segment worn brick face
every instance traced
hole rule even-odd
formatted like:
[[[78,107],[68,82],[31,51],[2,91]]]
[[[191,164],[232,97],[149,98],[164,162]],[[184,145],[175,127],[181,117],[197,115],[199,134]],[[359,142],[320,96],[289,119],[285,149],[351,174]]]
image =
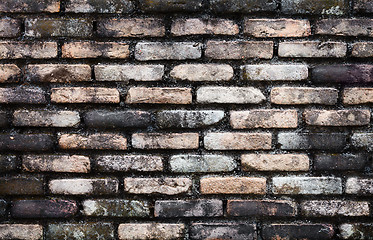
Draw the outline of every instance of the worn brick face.
[[[298,104],[316,104],[333,105],[337,102],[338,98],[338,90],[333,88],[322,88],[300,87],[274,87],[271,91],[270,98],[271,96],[271,102],[275,104],[287,105]]]
[[[0,19],[0,37],[16,37],[20,35],[21,26],[21,22],[19,20],[15,19],[9,19],[4,18]]]
[[[278,19],[246,19],[244,24],[244,33],[251,36],[258,37],[305,37],[311,35],[311,30],[309,20]]]
[[[171,33],[176,36],[191,35],[206,35],[210,34],[221,35],[235,35],[239,33],[239,27],[234,21],[225,19],[206,19],[191,18],[187,19],[176,19],[172,24],[171,29]]]
[[[120,59],[124,59],[128,58],[130,54],[129,49],[129,44],[122,42],[101,42],[83,41],[78,42],[68,42],[63,44],[62,49],[62,57],[65,58],[81,59],[84,58],[98,58],[100,57],[105,58]]]
[[[279,45],[279,53],[278,53],[280,57],[286,57],[307,58],[338,58],[345,57],[347,53],[347,44],[340,42],[335,42],[305,41],[293,42],[281,42]]]
[[[19,59],[23,58],[44,59],[49,59],[57,57],[57,42],[42,42],[8,41],[0,41],[0,59]]]
[[[95,65],[94,70],[95,76],[97,81],[114,81],[127,82],[131,80],[140,81],[161,81],[164,74],[164,65]]]
[[[78,207],[76,201],[68,200],[55,199],[53,200],[17,200],[12,202],[11,215],[17,218],[70,218],[74,216],[78,211]]]
[[[332,217],[355,216],[368,216],[370,211],[369,208],[369,203],[365,201],[355,201],[333,200],[315,200],[311,201],[306,201],[302,202],[301,207],[302,214],[306,216],[315,217],[321,217],[325,216]]]
[[[51,101],[57,103],[119,103],[120,101],[119,91],[115,88],[85,87],[63,87],[59,88],[51,88]]]
[[[45,12],[52,13],[59,12],[60,10],[60,1],[58,0],[21,0],[17,1],[11,0],[5,0],[0,3],[0,12],[9,12],[13,13],[17,12],[36,13]]]
[[[19,79],[21,74],[21,70],[20,69],[17,65],[13,64],[1,64],[0,67],[0,83],[13,82],[17,82]]]
[[[133,87],[128,90],[126,99],[126,103],[131,104],[143,103],[156,104],[190,104],[192,101],[192,97],[191,88],[175,88],[167,87],[163,88],[157,87],[148,88],[144,87]]]
[[[118,193],[118,188],[119,183],[117,179],[111,178],[98,178],[94,179],[78,178],[73,179],[54,179],[50,181],[48,185],[49,189],[52,194],[67,195],[112,195]]]
[[[78,112],[70,111],[27,111],[19,110],[14,112],[13,117],[13,124],[16,126],[24,126],[45,127],[76,127],[80,122],[80,117]]]
[[[140,149],[197,149],[199,145],[199,133],[165,133],[167,134],[161,133],[137,133],[132,135],[132,147]]]
[[[227,81],[232,79],[234,74],[233,69],[230,65],[206,64],[182,64],[184,65],[179,65],[173,68],[171,72],[170,71],[170,76],[174,78],[179,80],[190,81]]]
[[[142,61],[157,60],[180,60],[195,59],[199,59],[202,55],[202,44],[195,42],[140,42],[136,44],[135,52],[135,56],[136,60]]]
[[[230,111],[230,122],[231,126],[235,129],[258,128],[296,128],[298,124],[298,120],[297,111],[293,110],[279,110],[272,109],[268,110],[262,110],[240,111]]]
[[[242,78],[249,81],[300,81],[308,79],[308,65],[302,65],[298,64],[294,65],[283,65],[259,64],[257,65],[247,65],[241,66],[241,70]]]
[[[370,118],[371,112],[368,110],[311,110],[309,109],[304,111],[303,116],[305,119],[306,124],[310,125],[321,126],[362,126],[370,124]]]
[[[242,13],[263,12],[270,12],[275,10],[277,6],[276,7],[276,2],[273,0],[265,0],[261,1],[255,0],[233,0],[228,2],[223,0],[211,0],[210,2],[212,11],[219,13]]]
[[[165,26],[162,19],[148,18],[143,19],[141,18],[133,18],[129,19],[111,19],[98,22],[98,31],[97,29],[99,35],[105,37],[160,37],[165,35]]]
[[[126,193],[133,194],[154,194],[175,195],[189,192],[191,188],[192,184],[192,180],[189,178],[185,178],[179,177],[181,178],[124,178],[124,189]]]
[[[242,177],[207,177],[201,179],[200,184],[200,190],[202,194],[266,194],[266,178]]]
[[[108,134],[102,133],[104,134],[89,134],[85,135],[79,134],[63,134],[59,137],[58,144],[61,149],[94,149],[103,150],[107,149],[118,150],[127,150],[127,139],[123,136],[119,134]]]
[[[84,173],[88,173],[90,170],[90,162],[89,157],[80,155],[70,155],[72,156],[66,155],[23,155],[22,158],[22,167],[24,171],[31,172],[61,172]]]
[[[27,240],[25,239],[32,240],[38,240],[42,238],[43,234],[43,228],[41,225],[37,224],[0,224],[0,238],[3,239],[14,239]]]
[[[251,133],[229,132],[223,132],[215,133],[207,133],[204,137],[204,145],[206,149],[211,150],[257,150],[261,149],[266,150],[271,149],[272,137],[271,133]]]
[[[91,81],[91,68],[89,65],[81,64],[31,64],[27,66],[26,75],[27,80],[34,82],[56,82],[67,83],[72,82]]]
[[[165,218],[174,217],[218,217],[223,215],[223,204],[222,200],[212,199],[198,199],[196,200],[156,200],[154,208],[154,213],[155,217],[161,217]]]
[[[241,166],[244,171],[308,171],[310,166],[310,160],[308,156],[304,154],[243,154],[241,157]]]
[[[316,22],[315,34],[326,35],[349,36],[373,36],[373,19],[324,19]]]
[[[66,7],[65,11],[67,12],[82,13],[128,13],[134,10],[134,5],[133,1],[129,0],[123,0],[101,1],[79,0],[68,0],[66,3]]]
[[[258,217],[275,216],[277,217],[294,216],[297,214],[297,206],[295,202],[279,200],[228,200],[227,207],[227,214],[230,216],[238,216],[253,217],[260,216]]]
[[[281,9],[283,13],[290,14],[297,14],[328,15],[343,15],[347,13],[348,5],[346,1],[342,0],[338,0],[322,1],[318,2],[310,0],[281,0]]]
[[[139,224],[131,223],[127,223],[125,224],[120,224],[118,230],[119,238],[120,240],[139,239],[181,239],[186,228],[184,224],[157,223],[137,223]]]
[[[206,47],[205,53],[206,57],[213,59],[239,59],[256,58],[271,59],[273,55],[273,42],[269,41],[216,41],[212,40],[207,42]]]

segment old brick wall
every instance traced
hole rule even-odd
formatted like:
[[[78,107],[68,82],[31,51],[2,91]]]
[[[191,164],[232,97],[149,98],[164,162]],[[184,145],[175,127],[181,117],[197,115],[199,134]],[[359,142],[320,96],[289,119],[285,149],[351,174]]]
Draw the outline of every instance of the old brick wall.
[[[373,239],[373,177],[372,173],[373,130],[371,124],[371,110],[373,99],[373,0],[0,0],[0,239],[80,239],[244,239]]]

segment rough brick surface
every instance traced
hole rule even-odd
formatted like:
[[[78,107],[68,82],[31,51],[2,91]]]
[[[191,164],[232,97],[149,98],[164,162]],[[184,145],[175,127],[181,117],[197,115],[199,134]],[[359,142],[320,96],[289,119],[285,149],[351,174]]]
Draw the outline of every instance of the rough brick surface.
[[[198,133],[170,133],[166,134],[160,133],[150,133],[148,134],[144,133],[132,134],[132,144],[134,148],[143,149],[197,149],[199,145],[199,137]]]
[[[83,203],[83,214],[87,216],[98,217],[102,216],[105,217],[147,217],[150,215],[149,204],[146,202],[134,200],[110,199],[99,199],[95,200],[85,200]]]
[[[133,127],[140,128],[144,128],[151,125],[151,115],[149,112],[141,111],[105,111],[95,110],[93,111],[89,111],[84,114],[84,122],[88,127],[93,128],[129,128]]]
[[[196,59],[200,58],[202,53],[201,50],[202,44],[195,42],[141,42],[136,44],[135,55],[136,60],[142,61],[157,60],[177,60]]]
[[[272,179],[273,183],[273,193],[276,194],[321,194],[325,195],[334,194],[342,194],[342,182],[340,178],[326,177],[275,177]]]
[[[50,181],[48,186],[50,191],[54,194],[71,195],[101,195],[116,194],[118,191],[118,184],[119,186],[118,180],[114,179],[106,178],[101,178],[99,179],[54,179]]]
[[[80,123],[80,117],[78,112],[70,111],[26,111],[18,110],[13,113],[13,124],[16,126],[23,126],[46,127],[74,127]]]
[[[43,178],[37,177],[33,177],[19,176],[17,177],[1,177],[0,180],[0,194],[3,195],[40,195],[44,193],[43,186]]]
[[[78,211],[78,207],[76,201],[55,199],[53,200],[18,200],[12,202],[11,213],[12,216],[18,218],[70,218],[74,216]]]
[[[293,110],[280,110],[271,109],[267,110],[262,110],[240,111],[230,111],[230,122],[231,126],[235,129],[256,128],[296,128],[298,124],[298,120],[297,111]]]
[[[336,0],[322,1],[318,2],[310,0],[281,0],[281,9],[284,13],[289,14],[304,14],[321,15],[319,14],[326,15],[343,15],[347,13],[348,5],[346,1],[342,0]]]
[[[0,238],[3,239],[8,239],[33,240],[37,240],[42,239],[43,233],[43,228],[41,225],[35,224],[0,224]]]
[[[13,134],[0,134],[0,150],[5,151],[28,151],[26,152],[32,151],[36,152],[52,150],[54,145],[54,139],[52,135],[48,134],[20,134],[17,133]]]
[[[373,55],[373,43],[369,42],[357,42],[353,44],[352,45],[352,53],[351,53],[353,57],[359,57],[363,58],[368,57],[372,57]]]
[[[55,88],[51,89],[51,101],[57,103],[119,103],[120,99],[119,92],[116,88],[82,87],[63,87],[59,88]]]
[[[33,172],[63,172],[84,173],[88,173],[90,170],[90,161],[88,157],[80,155],[70,155],[72,156],[66,155],[23,155],[22,158],[22,167],[24,171]]]
[[[372,82],[373,70],[373,65],[359,64],[360,65],[349,64],[344,65],[339,65],[317,66],[312,69],[312,76],[313,82],[320,83],[330,82],[341,83],[357,83]]]
[[[63,44],[62,49],[62,57],[65,58],[81,59],[84,58],[97,58],[101,57],[104,58],[123,59],[128,58],[130,53],[128,44],[123,42],[101,42],[83,41],[78,42],[68,42]]]
[[[341,234],[340,234],[342,239],[364,239],[364,238],[368,239],[372,237],[373,229],[373,225],[368,223],[347,223],[339,225],[339,229]]]
[[[319,154],[315,155],[314,162],[313,161],[314,166],[313,166],[315,170],[326,171],[334,171],[332,170],[346,171],[353,170],[358,171],[362,171],[365,167],[368,162],[368,157],[364,154],[358,153],[356,154]]]
[[[186,12],[192,12],[200,10],[202,6],[203,1],[201,0],[191,0],[187,1],[179,0],[155,0],[151,1],[145,0],[139,0],[140,8],[140,9],[145,11],[148,12],[181,12],[179,11]]]
[[[308,79],[308,69],[307,65],[279,65],[261,64],[259,65],[245,65],[241,67],[242,75],[243,80],[255,81],[299,81]]]
[[[53,224],[49,224],[46,233],[46,237],[50,239],[62,240],[67,239],[73,239],[75,240],[83,238],[87,240],[101,239],[110,240],[115,240],[114,233],[114,226],[112,223],[100,222],[98,223],[83,223],[75,224],[77,223]]]
[[[349,194],[365,195],[369,195],[373,194],[373,179],[353,178],[348,178],[346,182],[346,193]]]
[[[279,19],[246,19],[245,22],[244,34],[256,37],[303,37],[311,35],[311,30],[309,21],[305,20],[280,19]]]
[[[64,134],[59,137],[58,143],[60,148],[65,149],[101,149],[126,150],[127,148],[127,139],[121,135],[117,134],[91,134],[87,135],[73,134]]]
[[[162,80],[164,73],[164,65],[96,65],[94,68],[95,76],[97,81],[113,81],[128,82],[129,80],[142,81],[157,81]]]
[[[20,59],[24,58],[41,59],[49,59],[57,57],[57,42],[32,42],[0,41],[0,59]]]
[[[262,12],[267,12],[274,11],[276,8],[276,2],[273,0],[235,0],[227,2],[228,1],[222,0],[211,0],[210,2],[212,11],[220,13],[235,13],[239,12],[241,13]]]
[[[266,190],[266,178],[242,177],[207,177],[200,180],[200,190],[202,194],[265,194]]]
[[[27,70],[26,74],[27,80],[34,82],[72,82],[91,81],[91,68],[89,65],[81,64],[31,64],[27,66]]]
[[[310,160],[308,156],[304,154],[243,154],[241,157],[241,166],[244,171],[305,171],[309,170]]]
[[[236,168],[237,164],[235,163],[234,159],[228,156],[222,155],[174,155],[170,157],[169,165],[170,164],[171,171],[176,172],[225,172],[232,171]]]
[[[10,19],[2,18],[4,19],[0,19],[0,37],[17,37],[20,33],[21,23],[19,20],[15,19]]]
[[[21,0],[17,1],[9,0],[5,0],[1,2],[0,7],[0,12],[12,12],[10,13],[19,12],[34,13],[47,12],[52,13],[59,12],[60,10],[60,1],[58,0]]]
[[[278,217],[295,216],[297,213],[297,206],[295,202],[278,200],[229,200],[227,206],[227,214],[230,216],[242,216],[249,217],[253,216],[257,217],[274,216]]]
[[[124,178],[124,188],[125,192],[132,194],[152,194],[157,193],[155,194],[176,195],[181,193],[185,193],[191,190],[192,182],[190,178],[183,178],[178,178]]]
[[[102,155],[104,156],[99,156],[93,160],[94,165],[93,166],[94,169],[100,172],[117,172],[138,171],[163,171],[163,161],[162,163],[163,158],[161,156],[139,155]]]
[[[265,99],[265,96],[263,94],[258,88],[250,87],[202,87],[197,90],[197,102],[202,103],[225,103],[246,104],[250,103],[255,104],[262,103]]]
[[[19,161],[16,156],[12,155],[0,155],[0,172],[7,172],[18,169]]]
[[[238,240],[252,240],[256,239],[256,226],[252,224],[244,222],[220,222],[216,223],[193,223],[190,228],[190,239],[221,239],[230,238]]]
[[[323,126],[359,126],[368,125],[370,122],[371,111],[367,110],[314,110],[309,109],[304,111],[303,116],[305,119],[306,124],[310,125]]]
[[[0,83],[13,82],[17,82],[19,79],[21,74],[21,70],[20,69],[17,65],[13,64],[1,64],[0,67]]]
[[[165,218],[174,217],[218,217],[223,215],[223,203],[221,200],[213,199],[198,199],[196,200],[158,200],[155,202],[154,213],[155,217],[167,217]]]
[[[325,216],[333,217],[340,216],[368,216],[370,211],[369,208],[369,203],[364,201],[353,201],[331,200],[315,200],[311,201],[305,201],[301,204],[302,214],[306,216],[320,217]]]
[[[373,23],[373,19],[324,19],[317,22],[316,25],[315,34],[326,35],[349,36],[373,36],[373,28],[372,30]]]
[[[329,224],[317,224],[299,223],[297,224],[277,224],[267,225],[263,226],[263,231],[262,235],[264,240],[275,239],[332,239],[335,233],[333,225]]]
[[[207,133],[204,138],[204,145],[206,149],[211,150],[250,150],[267,149],[265,150],[271,149],[272,137],[271,133],[251,133],[229,132],[222,132],[218,133]]]
[[[66,3],[66,7],[65,11],[67,12],[82,13],[128,13],[134,10],[134,3],[130,0],[123,0],[101,1],[79,0],[68,0]]]
[[[279,45],[279,53],[278,53],[280,57],[311,58],[329,58],[333,57],[336,58],[340,58],[346,56],[347,52],[347,44],[340,42],[329,42],[311,41],[291,42],[281,42]]]
[[[206,35],[210,34],[221,35],[235,35],[239,33],[239,27],[234,21],[225,19],[205,19],[192,18],[188,19],[176,19],[172,24],[171,29],[171,33],[176,36],[191,35]]]
[[[347,135],[342,133],[284,133],[278,133],[278,143],[280,144],[280,148],[289,150],[300,149],[312,149],[329,150],[340,151],[346,146],[347,142]]]
[[[337,102],[338,96],[338,90],[331,88],[322,88],[300,87],[274,87],[271,91],[271,102],[277,104],[291,105],[294,104],[316,104],[333,105]]]
[[[140,239],[138,240],[147,239],[166,239],[164,240],[171,239],[181,239],[186,228],[184,224],[179,224],[157,223],[141,223],[135,224],[128,223],[124,224],[120,224],[118,229],[119,239],[121,240]]]
[[[229,65],[207,64],[182,64],[184,65],[179,65],[173,68],[174,69],[170,72],[170,76],[174,78],[179,80],[190,81],[227,81],[233,79],[233,68]]]
[[[188,111],[186,110],[172,110],[170,111],[162,111],[157,113],[157,125],[161,128],[199,128],[214,125],[220,122],[224,117],[224,111],[214,110]]]
[[[131,19],[113,19],[101,21],[98,24],[98,35],[106,37],[160,37],[165,35],[165,27],[163,22],[161,19],[147,18],[143,19],[139,18],[135,18]]]
[[[192,94],[190,88],[169,88],[171,87],[163,88],[155,87],[151,88],[139,87],[134,87],[129,89],[126,99],[126,103],[131,104],[141,103],[162,104],[190,104],[192,101]]]

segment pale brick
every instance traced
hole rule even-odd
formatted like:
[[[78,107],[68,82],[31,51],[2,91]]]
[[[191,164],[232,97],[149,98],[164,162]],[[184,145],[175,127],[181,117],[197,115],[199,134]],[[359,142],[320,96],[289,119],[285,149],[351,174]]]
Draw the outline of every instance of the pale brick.
[[[323,19],[316,22],[315,34],[324,35],[350,36],[364,36],[373,37],[373,19]]]
[[[373,179],[363,178],[358,178],[354,177],[352,178],[348,178],[346,184],[346,193],[348,194],[367,195],[373,195]]]
[[[293,64],[295,65],[281,65],[261,64],[258,65],[247,65],[241,66],[241,76],[244,80],[255,81],[297,81],[306,80],[308,77],[308,65]]]
[[[161,128],[198,128],[205,127],[219,123],[224,117],[224,111],[216,110],[164,110],[166,111],[161,111],[157,113],[157,121],[156,119],[157,125]]]
[[[239,33],[239,29],[237,23],[236,25],[234,21],[226,19],[220,19],[212,18],[206,19],[191,18],[187,19],[177,19],[173,21],[171,28],[171,33],[176,36],[191,35],[205,35],[209,34],[220,35],[235,35]]]
[[[63,134],[59,137],[58,144],[61,149],[87,149],[108,150],[108,149],[115,150],[127,150],[127,139],[121,135],[117,134],[112,134],[98,133],[96,134],[83,135],[79,134]]]
[[[183,65],[178,65],[174,67],[170,73],[171,77],[178,80],[191,81],[228,81],[232,79],[234,73],[233,69],[230,65],[224,64],[181,64]]]
[[[341,216],[339,217],[347,216],[351,217],[358,216],[369,216],[369,203],[364,201],[355,201],[333,200],[315,200],[313,201],[305,201],[301,203],[301,208],[302,214],[306,216],[317,217],[336,217]]]
[[[97,31],[100,36],[109,37],[161,37],[165,35],[165,27],[164,23],[162,19],[150,18],[129,18],[127,19],[107,19],[99,21],[98,20]]]
[[[256,150],[263,149],[267,150],[271,149],[272,139],[272,133],[251,133],[229,132],[222,132],[220,133],[206,133],[204,140],[204,147],[209,150]]]
[[[373,151],[373,133],[353,133],[353,135],[351,137],[351,142],[354,147],[359,148],[363,148],[367,150],[368,151]]]
[[[259,194],[261,195],[266,193],[266,178],[242,177],[205,177],[200,180],[200,190],[202,194]]]
[[[338,90],[333,88],[323,88],[301,87],[272,87],[270,98],[272,103],[277,104],[284,104],[288,105],[297,104],[316,104],[333,105],[337,103],[338,97]]]
[[[132,147],[139,149],[198,149],[199,145],[199,133],[136,133],[132,135]]]
[[[256,225],[243,221],[233,222],[229,222],[226,221],[222,222],[207,222],[203,223],[199,222],[192,223],[190,227],[190,239],[227,239],[228,235],[230,239],[240,240],[255,240],[257,235],[256,229]]]
[[[62,49],[62,57],[65,58],[103,58],[124,59],[130,57],[129,44],[122,42],[96,42],[82,41],[80,42],[68,42],[63,44]]]
[[[145,103],[154,104],[192,104],[192,97],[191,88],[187,88],[157,87],[131,87],[128,91],[126,99],[126,103],[129,104]]]
[[[43,235],[43,228],[41,225],[37,224],[0,224],[0,239],[9,239],[30,240],[37,240],[42,239]]]
[[[310,167],[310,160],[308,156],[304,154],[243,154],[241,157],[241,164],[243,171],[308,171]]]
[[[157,60],[180,60],[193,59],[197,59],[201,58],[202,52],[202,44],[195,42],[140,42],[136,44],[135,51],[135,56],[136,60],[142,61]]]
[[[163,171],[163,157],[159,156],[143,155],[104,155],[102,156],[98,156],[93,160],[94,164],[94,169],[100,172],[120,172],[137,171],[141,172],[148,171]]]
[[[154,194],[175,195],[190,192],[192,185],[192,180],[189,178],[185,178],[181,177],[177,178],[172,178],[165,177],[161,178],[124,178],[124,191],[131,194]]]
[[[118,228],[118,234],[120,240],[131,240],[138,239],[136,240],[158,239],[166,240],[177,239],[182,239],[184,235],[185,228],[186,228],[184,224],[160,223],[126,223],[124,224],[120,224]]]
[[[305,110],[303,114],[306,124],[310,125],[319,126],[362,126],[370,124],[370,116],[371,114],[369,110],[317,110],[311,109],[313,110]]]
[[[54,83],[56,82],[65,83],[87,81],[91,81],[91,66],[84,64],[31,64],[27,66],[25,75],[27,80],[34,82],[50,82]]]
[[[42,12],[55,13],[60,11],[60,0],[15,0],[17,1],[11,0],[2,0],[0,3],[0,12],[8,12],[17,13],[21,12],[32,13],[40,13]]]
[[[341,224],[339,227],[340,233],[340,237],[343,239],[368,239],[372,238],[373,228],[373,224],[369,223],[347,223],[345,224]]]
[[[25,58],[44,59],[57,58],[57,42],[33,42],[27,41],[29,42],[21,41],[0,41],[0,59],[18,59]]]
[[[287,19],[281,18],[283,19],[245,19],[244,26],[244,34],[251,36],[263,38],[268,37],[305,37],[311,35],[311,29],[309,20],[303,20]]]
[[[373,42],[357,42],[352,44],[352,51],[351,55],[354,57],[363,57],[361,58],[373,57]]]
[[[272,192],[275,194],[295,195],[299,194],[312,195],[321,195],[342,194],[342,182],[340,178],[328,177],[275,177],[272,179],[273,183],[273,187]]]
[[[17,19],[1,18],[0,19],[0,37],[18,37],[21,31],[21,21]]]
[[[252,87],[200,87],[197,91],[197,103],[224,103],[245,104],[257,104],[262,102],[266,99],[260,89]]]
[[[66,13],[67,12],[82,13],[127,13],[131,12],[134,8],[134,4],[133,1],[129,0],[120,0],[102,1],[80,0],[67,0],[65,8]]]
[[[149,203],[145,201],[132,200],[114,199],[96,199],[94,200],[86,200],[82,202],[83,210],[83,214],[87,216],[96,217],[149,217],[150,215]]]
[[[18,81],[21,77],[21,71],[20,69],[17,65],[13,64],[0,64],[0,83],[14,82],[18,82]]]
[[[115,179],[111,178],[104,178],[90,179],[77,178],[73,179],[55,179],[50,181],[48,186],[52,194],[75,195],[101,195],[114,194],[118,193],[119,182]]]
[[[90,166],[90,162],[89,157],[80,155],[23,155],[22,158],[22,167],[24,171],[31,172],[63,172],[82,173],[86,173],[90,172],[91,167]]]
[[[221,155],[193,155],[190,154],[186,155],[175,155],[171,156],[169,162],[171,172],[180,172],[185,173],[190,172],[194,173],[195,172],[226,172],[233,171],[237,166],[237,165],[233,157],[229,156]]]
[[[62,87],[58,88],[51,88],[51,101],[57,103],[120,103],[120,98],[119,91],[115,88],[88,87]]]
[[[345,88],[343,92],[343,97],[342,95],[343,102],[344,104],[351,105],[360,104],[373,103],[373,88]]]
[[[293,57],[306,58],[338,58],[345,57],[347,53],[347,44],[342,42],[334,42],[306,41],[294,42],[296,41],[280,42],[279,45],[278,55],[281,57],[288,57],[295,58]]]
[[[80,122],[80,117],[78,112],[72,111],[59,111],[45,110],[37,111],[19,110],[14,112],[13,117],[13,125],[18,126],[22,126],[45,127],[76,127]]]
[[[94,67],[95,77],[97,81],[113,81],[128,82],[129,80],[140,81],[161,81],[164,74],[164,65],[97,65]]]

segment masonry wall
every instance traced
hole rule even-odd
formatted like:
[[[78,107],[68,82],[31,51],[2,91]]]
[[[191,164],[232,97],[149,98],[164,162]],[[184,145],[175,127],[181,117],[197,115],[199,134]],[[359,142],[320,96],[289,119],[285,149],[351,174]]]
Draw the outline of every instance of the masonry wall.
[[[372,208],[373,183],[372,170],[373,133],[371,123],[371,109],[373,101],[373,0],[365,0],[106,0],[0,0],[0,239],[236,239],[373,239]]]

